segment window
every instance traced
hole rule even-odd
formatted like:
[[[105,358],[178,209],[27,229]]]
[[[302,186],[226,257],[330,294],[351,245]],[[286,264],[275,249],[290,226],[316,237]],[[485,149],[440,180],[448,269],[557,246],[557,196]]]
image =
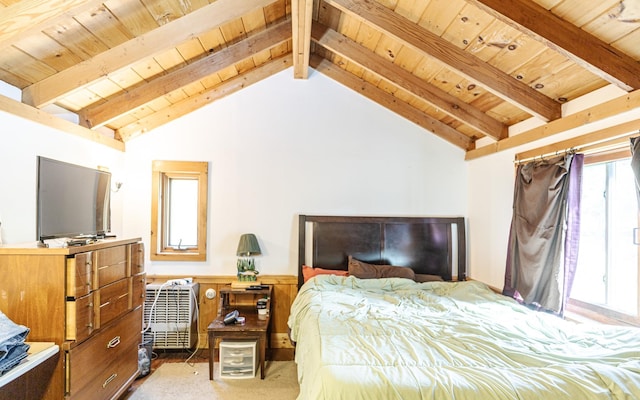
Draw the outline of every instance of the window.
[[[638,222],[638,205],[636,196],[634,175],[630,165],[629,151],[602,155],[586,156],[583,176],[580,243],[577,269],[572,290],[569,311],[586,311],[624,322],[638,324],[640,320],[639,315],[639,278],[638,247],[636,237]]]
[[[206,243],[208,162],[167,161],[153,161],[152,170],[152,183],[151,252],[150,256],[152,260],[193,261],[206,261]]]

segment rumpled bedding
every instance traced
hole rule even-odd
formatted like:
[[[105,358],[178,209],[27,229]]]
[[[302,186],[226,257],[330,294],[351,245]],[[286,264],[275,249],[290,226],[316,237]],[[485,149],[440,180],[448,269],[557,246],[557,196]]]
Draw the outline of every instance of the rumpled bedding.
[[[326,399],[510,399],[640,399],[640,329],[602,325],[575,324],[545,313],[530,310],[507,297],[495,293],[482,283],[472,281],[418,283],[404,278],[368,279],[320,275],[303,284],[292,306],[288,322],[292,340],[296,342],[296,360],[300,387],[299,400]]]
[[[30,347],[25,341],[29,332],[28,328],[22,325],[19,325],[10,320],[4,313],[0,312],[0,376],[2,375],[20,363],[20,361],[28,356],[28,351]]]

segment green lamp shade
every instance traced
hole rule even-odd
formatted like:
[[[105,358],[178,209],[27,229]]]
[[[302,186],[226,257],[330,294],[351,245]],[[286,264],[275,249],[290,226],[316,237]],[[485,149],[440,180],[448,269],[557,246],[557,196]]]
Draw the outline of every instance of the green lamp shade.
[[[250,234],[242,234],[240,238],[237,250],[237,256],[249,257],[255,255],[260,255],[261,251],[256,237],[254,234],[248,233]]]

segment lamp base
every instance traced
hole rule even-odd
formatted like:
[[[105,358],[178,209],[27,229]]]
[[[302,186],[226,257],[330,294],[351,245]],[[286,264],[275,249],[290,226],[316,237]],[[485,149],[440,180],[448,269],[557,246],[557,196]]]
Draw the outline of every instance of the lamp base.
[[[260,280],[250,281],[241,281],[237,280],[232,282],[231,283],[231,288],[236,289],[244,289],[250,286],[258,285],[262,285]]]

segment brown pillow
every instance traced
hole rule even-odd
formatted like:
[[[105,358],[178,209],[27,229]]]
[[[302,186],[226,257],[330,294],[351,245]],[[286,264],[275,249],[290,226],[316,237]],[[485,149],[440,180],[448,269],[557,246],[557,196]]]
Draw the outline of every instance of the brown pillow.
[[[414,280],[419,283],[426,282],[440,281],[444,281],[442,277],[437,275],[423,274],[415,274],[415,276]]]
[[[390,278],[395,277],[401,278],[414,279],[415,275],[414,271],[407,267],[401,267],[389,265],[379,265],[369,264],[358,260],[349,255],[348,262],[348,269],[349,275],[362,279]]]

